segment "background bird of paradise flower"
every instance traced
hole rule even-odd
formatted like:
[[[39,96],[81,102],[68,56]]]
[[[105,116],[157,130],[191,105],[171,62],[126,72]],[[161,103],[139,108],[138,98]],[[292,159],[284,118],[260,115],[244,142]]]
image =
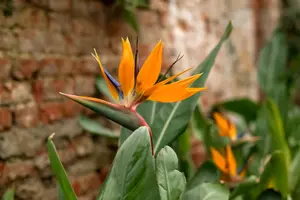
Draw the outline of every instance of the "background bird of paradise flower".
[[[147,128],[139,127],[139,123],[131,113],[83,100],[74,100],[102,115],[118,123],[122,126],[120,134],[104,128],[98,123],[81,115],[80,122],[84,128],[92,133],[119,140],[120,147],[108,176],[98,195],[97,199],[118,199],[126,197],[126,199],[250,199],[284,199],[291,198],[296,199],[299,193],[300,177],[300,154],[298,141],[299,133],[300,108],[293,101],[293,90],[296,80],[289,77],[283,80],[278,78],[277,70],[288,65],[295,65],[296,60],[288,60],[289,44],[285,32],[279,29],[274,32],[273,36],[261,53],[260,68],[258,75],[261,87],[266,96],[262,102],[256,103],[249,99],[234,99],[218,103],[211,108],[211,115],[205,116],[197,102],[200,95],[193,96],[183,101],[172,103],[162,103],[146,101],[137,108],[137,112],[143,117],[150,127],[153,134],[155,155],[151,156],[150,141]],[[52,170],[56,175],[59,187],[59,199],[77,199],[58,156],[52,139],[53,135],[48,139],[48,149]],[[192,87],[202,87],[205,81],[222,44],[229,37],[232,27],[229,25],[219,43],[193,73],[198,74],[203,72],[202,79],[196,80]],[[191,161],[189,139],[191,135],[197,136],[205,145],[208,158],[197,170]],[[103,94],[108,94],[108,89],[102,85],[106,82],[100,77],[97,82],[97,86]],[[9,191],[5,194],[4,199],[10,199],[13,195],[13,191]],[[234,115],[239,121],[231,120],[230,116]],[[159,115],[162,111],[166,115]],[[282,95],[283,91],[288,95]]]

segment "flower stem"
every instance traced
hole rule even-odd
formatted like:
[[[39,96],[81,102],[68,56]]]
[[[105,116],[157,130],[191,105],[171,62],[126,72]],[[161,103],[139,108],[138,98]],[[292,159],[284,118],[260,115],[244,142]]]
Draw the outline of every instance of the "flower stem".
[[[140,122],[142,126],[146,126],[148,128],[150,139],[151,146],[152,156],[154,156],[154,145],[153,140],[152,131],[150,127],[142,116],[137,112],[135,111],[137,110],[133,109],[132,110],[137,116],[140,120]]]

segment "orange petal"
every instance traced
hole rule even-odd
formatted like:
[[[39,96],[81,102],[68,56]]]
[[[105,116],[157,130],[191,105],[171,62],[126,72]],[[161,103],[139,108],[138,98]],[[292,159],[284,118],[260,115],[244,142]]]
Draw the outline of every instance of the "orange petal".
[[[227,173],[226,165],[226,161],[224,157],[215,149],[211,147],[210,150],[211,150],[212,158],[217,167],[224,173]]]
[[[236,176],[237,172],[237,167],[235,158],[231,148],[228,144],[226,147],[226,157],[227,159],[229,172],[232,177]]]
[[[159,76],[161,70],[162,58],[163,43],[160,41],[158,43],[146,60],[143,65],[138,74],[137,79],[137,92],[141,93],[139,92],[145,91],[153,86],[157,80]]]
[[[168,103],[180,101],[188,98],[196,93],[206,89],[207,88],[187,88],[183,87],[180,85],[176,85],[168,84],[170,85],[165,85],[161,87],[154,91],[148,99],[154,101]]]
[[[119,74],[119,81],[125,97],[126,96],[132,91],[132,90],[134,86],[134,58],[132,52],[131,46],[129,41],[127,37],[126,41],[125,42],[123,38],[122,37],[122,41],[123,51],[121,61],[119,67],[118,76]]]
[[[175,82],[176,83],[171,83],[171,85],[181,85],[183,87],[188,87],[190,85],[202,75],[203,74],[197,74],[192,76],[191,76],[179,81]]]
[[[91,55],[95,58],[99,65],[102,75],[104,78],[110,92],[114,99],[118,99],[119,97],[118,92],[117,90],[107,77],[106,75],[103,67],[99,57],[95,49],[94,48],[95,55],[93,54]]]
[[[184,70],[184,71],[170,77],[156,84],[150,88],[148,89],[144,92],[144,96],[149,96],[151,95],[153,91],[166,84],[173,80],[179,76],[192,69],[193,68],[191,68]]]
[[[222,136],[229,136],[228,133],[229,129],[229,125],[228,120],[218,113],[216,112],[213,114],[216,121],[217,125],[219,129],[219,135]]]
[[[231,140],[236,140],[237,133],[235,124],[230,122],[229,131],[229,133],[228,133]]]

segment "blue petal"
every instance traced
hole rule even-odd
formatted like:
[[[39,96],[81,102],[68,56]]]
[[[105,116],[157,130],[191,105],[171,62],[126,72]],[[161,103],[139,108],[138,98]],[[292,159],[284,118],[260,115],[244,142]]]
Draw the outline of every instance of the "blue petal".
[[[119,98],[123,99],[124,97],[123,93],[120,88],[120,83],[111,76],[109,72],[104,68],[105,73],[108,78],[110,81],[114,86],[118,92]]]
[[[106,75],[113,85],[117,88],[119,88],[120,87],[120,83],[111,76],[109,72],[105,69],[104,70]]]

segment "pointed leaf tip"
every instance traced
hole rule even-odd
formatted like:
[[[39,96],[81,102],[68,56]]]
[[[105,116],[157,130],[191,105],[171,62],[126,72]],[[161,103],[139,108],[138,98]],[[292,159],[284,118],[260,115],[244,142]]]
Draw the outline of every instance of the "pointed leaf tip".
[[[55,134],[56,133],[52,133],[48,138],[48,140],[52,140]]]

